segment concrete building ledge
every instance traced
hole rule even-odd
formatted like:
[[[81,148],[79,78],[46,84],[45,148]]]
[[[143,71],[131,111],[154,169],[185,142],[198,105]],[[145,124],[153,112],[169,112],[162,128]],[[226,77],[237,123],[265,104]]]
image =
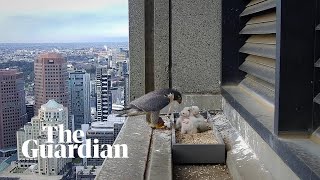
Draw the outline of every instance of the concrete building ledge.
[[[296,179],[300,179],[296,174],[281,158],[264,140],[242,116],[223,98],[222,101],[223,111],[226,116],[228,124],[232,126],[241,137],[244,142],[251,150],[254,153],[256,158],[259,159],[261,166],[268,170],[271,175],[273,179],[288,179],[292,180]],[[241,151],[247,153],[246,151],[240,149],[237,151]],[[233,157],[229,153],[229,159]],[[248,164],[246,167],[251,168]],[[253,173],[252,169],[250,172]]]
[[[96,180],[114,180],[112,179],[123,180],[132,179],[137,180],[152,179],[152,180],[171,179],[172,175],[171,150],[171,140],[170,131],[166,130],[152,130],[147,124],[145,120],[146,116],[138,116],[134,117],[128,117],[114,144],[127,144],[128,148],[128,154],[129,158],[125,159],[106,159],[103,164],[100,172],[96,178]]]
[[[320,179],[320,145],[310,140],[308,136],[302,135],[297,135],[291,134],[278,136],[273,133],[274,110],[268,108],[262,103],[257,103],[246,93],[242,92],[239,88],[231,86],[224,86],[222,92],[223,97],[222,100],[222,108],[228,120],[237,130],[241,135],[247,144],[252,148],[255,153],[271,172],[276,179],[286,179],[292,175],[296,178],[305,179]]]
[[[242,138],[238,131],[231,125],[224,115],[219,115],[214,118],[213,123],[220,133],[226,145],[227,151],[227,159],[226,163],[229,169],[229,171],[234,180],[258,179],[263,180],[269,180],[274,179],[269,171],[265,168],[264,164],[260,161],[253,151],[245,142]]]

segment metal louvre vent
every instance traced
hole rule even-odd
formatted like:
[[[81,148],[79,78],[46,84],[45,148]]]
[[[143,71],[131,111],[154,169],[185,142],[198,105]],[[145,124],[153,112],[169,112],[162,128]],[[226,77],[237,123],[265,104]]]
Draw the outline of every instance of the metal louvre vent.
[[[276,0],[251,0],[251,2],[247,5],[245,10],[241,13],[240,17],[248,16],[250,19],[246,24],[239,34],[249,36],[244,45],[239,50],[240,53],[247,55],[244,62],[240,65],[239,69],[247,74],[240,84],[240,86],[250,93],[257,96],[261,100],[266,101],[274,106],[275,86],[275,70],[276,48]]]
[[[320,60],[319,58],[315,64],[315,67],[319,68],[320,66]]]
[[[318,104],[320,105],[320,93],[318,94],[317,94],[313,101]],[[314,65],[316,69],[320,68],[320,58],[316,56],[316,58],[318,58]],[[317,30],[316,35],[320,36],[317,34],[319,34],[320,28],[320,24],[316,26],[316,32]],[[317,50],[320,48],[316,46],[320,46],[320,43],[319,42],[315,42],[315,44],[316,48],[319,48],[315,50],[317,51]]]
[[[276,1],[274,0],[251,0],[251,1],[247,6],[245,10],[239,15],[241,16],[245,16],[256,13],[270,9],[276,7]]]

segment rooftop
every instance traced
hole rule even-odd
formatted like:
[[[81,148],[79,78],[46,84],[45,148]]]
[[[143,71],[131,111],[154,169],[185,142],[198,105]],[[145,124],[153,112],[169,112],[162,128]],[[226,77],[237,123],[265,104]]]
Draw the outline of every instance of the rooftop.
[[[45,104],[41,106],[41,108],[48,109],[54,109],[63,108],[63,105],[58,103],[53,99],[50,100]]]
[[[23,74],[17,70],[19,69],[12,69],[6,68],[8,69],[0,69],[0,75],[10,75]]]
[[[59,58],[63,58],[63,56],[61,54],[53,52],[47,52],[49,53],[44,53],[39,55],[39,59],[45,58],[49,59],[48,58],[56,59]]]

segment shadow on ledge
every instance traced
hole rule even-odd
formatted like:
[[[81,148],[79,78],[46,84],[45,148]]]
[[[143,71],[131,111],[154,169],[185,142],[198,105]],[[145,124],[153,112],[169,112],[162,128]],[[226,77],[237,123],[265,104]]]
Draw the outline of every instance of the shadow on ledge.
[[[103,164],[100,172],[96,178],[96,180],[111,180],[116,179],[121,180],[132,179],[137,180],[150,179],[152,176],[152,180],[157,179],[172,179],[171,146],[170,131],[166,130],[152,130],[147,124],[145,120],[145,116],[137,116],[133,117],[128,117],[114,144],[126,144],[128,147],[128,158],[120,159],[106,159]]]

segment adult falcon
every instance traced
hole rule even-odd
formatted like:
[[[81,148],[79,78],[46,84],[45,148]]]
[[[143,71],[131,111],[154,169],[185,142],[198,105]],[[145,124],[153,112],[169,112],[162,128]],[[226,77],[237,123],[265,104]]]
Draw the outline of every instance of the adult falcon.
[[[180,105],[182,101],[182,97],[181,93],[174,89],[160,89],[148,93],[138,98],[133,101],[124,109],[126,111],[120,116],[134,116],[139,115],[146,114],[146,120],[151,127],[152,128],[163,128],[163,123],[164,123],[161,117],[160,116],[160,110],[161,110],[165,107],[170,104],[168,114],[171,113],[172,103],[173,101],[177,101]]]

